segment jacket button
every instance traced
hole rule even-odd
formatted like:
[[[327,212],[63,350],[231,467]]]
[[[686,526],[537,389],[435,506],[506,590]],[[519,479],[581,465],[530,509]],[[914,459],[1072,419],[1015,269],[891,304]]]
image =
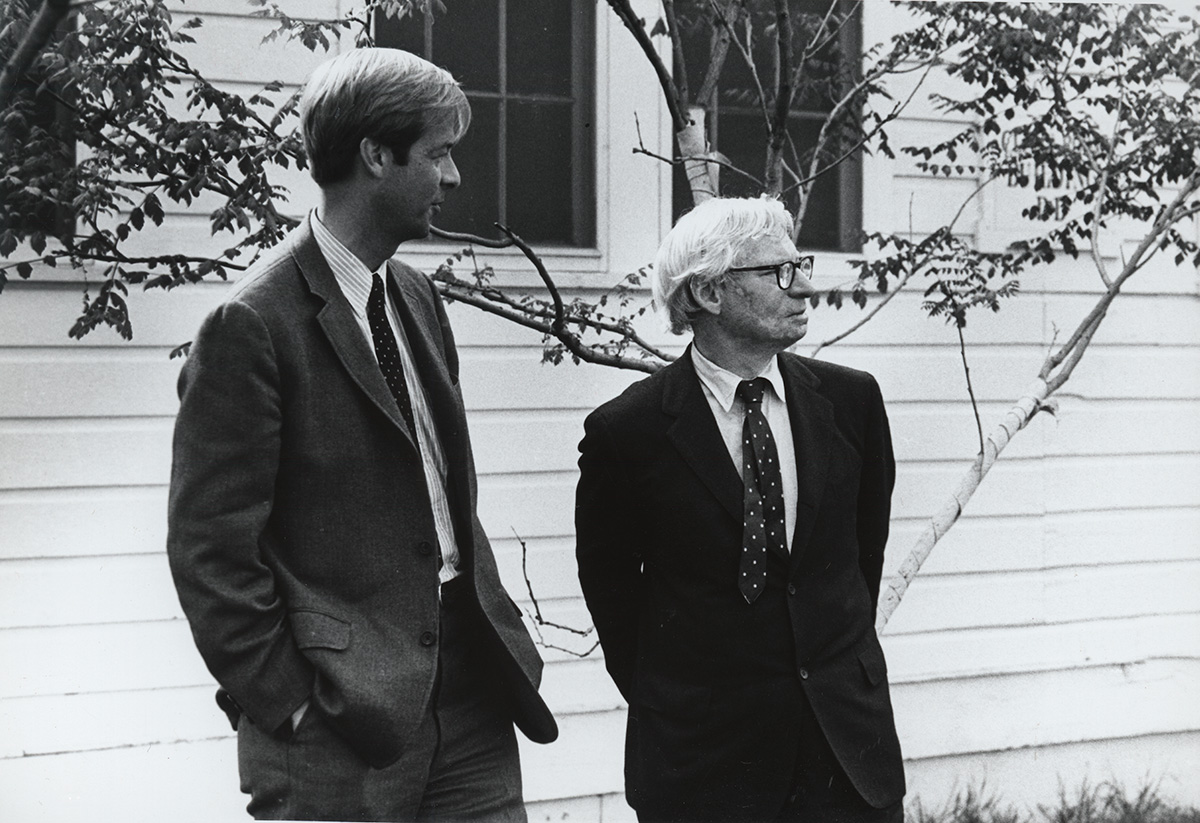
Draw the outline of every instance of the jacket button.
[[[809,678],[809,674],[806,668],[799,669],[799,674],[802,680],[806,680]]]
[[[794,584],[789,583],[787,587],[787,591],[789,595],[795,595],[797,590]]]
[[[419,553],[423,556],[429,556],[433,553],[432,545],[427,541],[421,541],[417,547]]]
[[[425,631],[420,635],[419,641],[424,647],[432,646],[435,642],[436,638],[433,632],[429,631]]]

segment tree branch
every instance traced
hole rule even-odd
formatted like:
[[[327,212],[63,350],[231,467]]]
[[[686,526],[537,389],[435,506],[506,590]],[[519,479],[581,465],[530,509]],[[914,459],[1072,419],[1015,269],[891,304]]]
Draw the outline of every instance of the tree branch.
[[[1122,271],[1107,289],[1090,312],[1081,322],[1068,340],[1059,350],[1048,357],[1039,373],[1039,378],[1048,381],[1055,390],[1067,380],[1078,362],[1109,307],[1127,280],[1145,265],[1153,254],[1163,233],[1183,216],[1193,210],[1184,208],[1184,202],[1200,188],[1200,171],[1195,171],[1185,182],[1172,202],[1163,208],[1132,256],[1126,263]],[[1058,375],[1050,375],[1061,366]]]
[[[687,100],[680,101],[669,72],[664,64],[646,30],[644,23],[633,11],[629,0],[607,0],[610,7],[633,35],[655,72],[664,93],[664,97],[676,132],[682,130],[691,122],[684,110]]]
[[[448,278],[439,282],[441,292],[447,296],[555,338],[576,357],[584,362],[652,373],[660,369],[662,364],[623,356],[586,344],[567,327],[570,322],[600,330],[613,332],[664,362],[674,359],[647,343],[631,330],[590,318],[568,316],[559,290],[540,257],[521,237],[504,225],[496,224],[498,229],[507,236],[507,240],[488,240],[471,234],[447,232],[439,229],[433,232],[439,236],[459,242],[474,243],[493,248],[517,246],[534,267],[551,296],[551,309],[547,312],[519,305],[498,291],[489,297],[487,289],[474,287],[456,278]]]
[[[15,96],[16,90],[20,77],[24,75],[49,40],[58,24],[66,17],[70,8],[70,0],[44,0],[21,41],[0,72],[0,111],[6,110]]]
[[[960,355],[962,362],[968,391],[977,428],[979,443],[979,454],[984,454],[984,439],[979,410],[971,379],[968,360],[965,345],[965,338],[962,324],[955,323],[960,343]]]
[[[917,269],[911,268],[891,291],[887,293],[877,305],[857,322],[844,331],[822,342],[811,352],[810,356],[815,358],[825,347],[835,344],[855,333],[869,322],[900,292],[916,273]]]
[[[732,24],[727,15],[723,13],[715,0],[709,0],[716,20],[727,34],[729,38],[737,47],[744,61],[754,83],[763,117],[764,123],[769,125],[770,117],[767,96],[758,73],[757,66],[751,51],[752,45],[749,41],[751,29],[747,23],[747,43],[743,44],[737,37]]]
[[[690,100],[688,85],[687,70],[678,23],[673,0],[661,0],[669,38],[672,46],[672,57],[674,68],[674,82],[678,100],[685,104]]]

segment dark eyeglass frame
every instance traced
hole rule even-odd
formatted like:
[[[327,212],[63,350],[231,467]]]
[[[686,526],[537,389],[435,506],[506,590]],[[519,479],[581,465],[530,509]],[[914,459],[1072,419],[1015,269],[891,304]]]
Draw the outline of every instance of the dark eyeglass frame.
[[[806,278],[811,277],[814,269],[815,255],[802,255],[794,260],[784,261],[778,264],[746,267],[736,267],[728,269],[729,273],[767,271],[774,271],[778,287],[783,290],[789,289],[795,279],[795,275],[798,270]]]

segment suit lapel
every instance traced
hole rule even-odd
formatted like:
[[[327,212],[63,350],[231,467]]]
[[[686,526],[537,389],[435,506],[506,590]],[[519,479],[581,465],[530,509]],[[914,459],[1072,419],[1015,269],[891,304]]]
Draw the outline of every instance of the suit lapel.
[[[292,248],[293,256],[312,293],[325,302],[317,315],[317,320],[339,359],[354,381],[369,398],[401,431],[408,439],[413,448],[417,448],[414,434],[407,427],[349,304],[341,290],[313,235],[307,219],[297,228]]]
[[[740,523],[743,518],[743,483],[739,472],[728,456],[726,447],[694,369],[689,349],[664,371],[663,410],[675,419],[668,429],[668,437],[686,463],[699,477],[730,515]]]
[[[813,529],[819,505],[822,497],[829,468],[829,443],[834,434],[833,407],[827,399],[815,391],[820,380],[796,358],[784,355],[778,358],[784,378],[786,396],[793,437],[797,472],[797,499],[796,522],[791,548],[792,562],[797,562],[804,552]]]

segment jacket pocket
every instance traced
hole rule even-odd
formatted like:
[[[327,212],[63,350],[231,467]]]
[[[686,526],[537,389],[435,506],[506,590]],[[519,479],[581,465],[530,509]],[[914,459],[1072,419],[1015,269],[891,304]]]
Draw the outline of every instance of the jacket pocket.
[[[877,641],[870,643],[857,655],[867,682],[872,686],[876,686],[885,681],[887,673],[886,662],[881,648]]]
[[[296,610],[289,613],[290,620],[296,644],[299,649],[321,648],[337,650],[344,650],[349,646],[351,631],[351,624],[335,617],[319,612],[308,610]]]

